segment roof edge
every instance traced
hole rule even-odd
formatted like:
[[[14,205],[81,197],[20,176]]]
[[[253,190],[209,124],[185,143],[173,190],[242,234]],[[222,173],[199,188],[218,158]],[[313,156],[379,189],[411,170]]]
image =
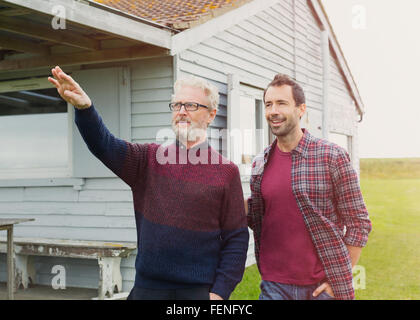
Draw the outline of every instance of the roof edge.
[[[190,29],[197,26],[202,24],[210,20],[226,13],[233,10],[237,9],[247,3],[252,1],[254,0],[237,0],[237,2],[233,2],[232,5],[213,9],[209,11],[208,10],[208,14],[201,16],[199,16],[197,20],[189,21],[174,23],[173,26],[175,28],[181,32],[187,29]]]
[[[167,30],[174,33],[179,33],[180,31],[176,29],[174,29],[168,26],[152,21],[129,13],[107,5],[102,3],[100,3],[94,0],[75,0],[80,2],[84,1],[88,3],[89,5],[90,6],[102,9],[103,10],[114,13],[115,14],[129,18],[154,27]]]
[[[360,116],[362,116],[365,112],[365,107],[363,102],[355,80],[351,72],[351,70],[346,59],[343,51],[340,45],[337,37],[335,33],[324,6],[323,5],[321,0],[309,0],[314,8],[314,10],[322,24],[324,28],[328,32],[331,37],[331,46],[334,52],[338,58],[338,62],[339,66],[343,73],[345,77],[357,106]],[[321,12],[324,17],[320,17],[320,12]],[[315,4],[319,5],[319,13],[317,6]]]
[[[97,29],[103,32],[130,39],[166,49],[171,49],[171,40],[173,32],[166,29],[158,28],[157,24],[152,26],[150,22],[141,21],[141,18],[135,18],[134,16],[118,14],[116,11],[104,10],[103,7],[95,6],[91,6],[92,2],[84,0],[80,1],[74,0],[53,0],[49,1],[39,0],[1,0],[5,3],[25,8],[51,16],[55,16],[53,13],[57,7],[63,8],[65,13],[65,20],[84,26]]]

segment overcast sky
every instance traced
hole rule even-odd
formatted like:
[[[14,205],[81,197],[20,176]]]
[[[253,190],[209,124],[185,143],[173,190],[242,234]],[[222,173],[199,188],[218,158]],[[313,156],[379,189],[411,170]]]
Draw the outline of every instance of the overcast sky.
[[[420,108],[418,96],[420,92],[420,84],[418,80],[420,73],[420,0],[322,0],[332,25],[358,87],[366,108],[366,113],[363,121],[359,128],[360,142],[360,157],[420,157],[420,136],[419,132]]]

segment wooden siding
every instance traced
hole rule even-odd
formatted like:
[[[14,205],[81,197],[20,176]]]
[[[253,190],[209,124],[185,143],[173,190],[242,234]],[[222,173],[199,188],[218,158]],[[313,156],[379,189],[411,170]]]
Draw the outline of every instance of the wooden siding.
[[[131,191],[125,183],[115,178],[106,178],[104,179],[86,179],[86,183],[80,191],[75,190],[71,187],[34,187],[0,188],[0,217],[24,218],[28,217],[35,218],[35,221],[15,226],[15,237],[41,237],[88,240],[117,241],[136,241],[136,234]],[[37,273],[37,282],[46,285],[50,285],[53,275],[50,271],[54,265],[64,265],[66,272],[67,286],[97,288],[99,269],[96,261],[86,261],[82,259],[62,259],[42,257],[36,257],[35,262]],[[122,260],[123,290],[130,290],[134,280],[133,271],[134,259],[130,257]],[[5,281],[6,273],[0,273],[0,281]],[[1,270],[5,266],[0,258]]]
[[[323,86],[321,42],[321,31],[305,0],[284,0],[275,5],[197,45],[180,53],[178,66],[181,75],[192,74],[206,78],[217,86],[220,90],[222,105],[218,117],[221,124],[227,123],[226,115],[227,85],[227,74],[231,73],[238,75],[240,81],[264,89],[276,73],[284,73],[296,78],[302,85],[306,94],[308,110],[307,114],[302,120],[302,126],[307,128],[316,136],[322,137],[322,94]]]
[[[330,106],[330,131],[351,136],[353,136],[356,117],[356,109],[353,103],[353,101],[349,93],[343,77],[339,70],[335,60],[331,58],[330,65],[330,77],[329,100],[328,102]],[[349,121],[349,119],[353,119],[353,121]]]
[[[166,58],[152,59],[140,61],[132,65],[131,73],[132,107],[132,141],[136,143],[148,143],[155,142],[157,132],[161,129],[170,128],[171,124],[171,114],[168,105],[170,103],[173,92],[173,74],[172,57],[164,57]]]

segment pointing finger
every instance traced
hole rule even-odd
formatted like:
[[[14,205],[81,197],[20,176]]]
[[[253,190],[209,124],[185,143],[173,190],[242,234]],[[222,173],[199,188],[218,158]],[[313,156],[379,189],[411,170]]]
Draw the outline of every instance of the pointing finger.
[[[58,73],[61,79],[61,80],[69,82],[69,83],[77,88],[79,87],[78,85],[71,76],[68,75],[61,71],[61,72]]]
[[[60,82],[66,80],[62,76],[67,74],[58,66],[56,66],[56,67],[52,69],[53,74],[54,74],[56,79]]]
[[[50,71],[52,71],[52,74],[53,76],[60,85],[63,83],[63,80],[56,68],[54,68]]]
[[[60,85],[57,80],[53,79],[55,78],[48,77],[48,81],[52,83],[57,89],[61,86]]]

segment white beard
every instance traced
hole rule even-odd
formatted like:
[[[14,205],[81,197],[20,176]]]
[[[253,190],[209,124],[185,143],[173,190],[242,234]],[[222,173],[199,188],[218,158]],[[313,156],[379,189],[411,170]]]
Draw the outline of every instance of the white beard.
[[[207,126],[204,122],[203,124],[199,123],[195,123],[191,122],[189,126],[190,127],[184,127],[180,128],[173,120],[172,124],[172,128],[176,136],[179,141],[186,144],[188,142],[194,142],[203,137],[206,136],[207,130]]]

